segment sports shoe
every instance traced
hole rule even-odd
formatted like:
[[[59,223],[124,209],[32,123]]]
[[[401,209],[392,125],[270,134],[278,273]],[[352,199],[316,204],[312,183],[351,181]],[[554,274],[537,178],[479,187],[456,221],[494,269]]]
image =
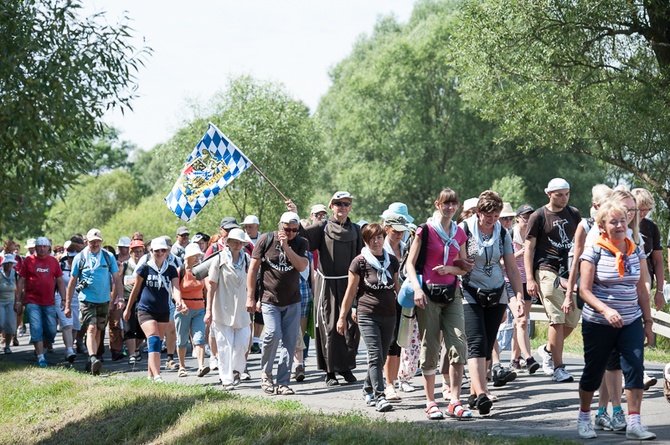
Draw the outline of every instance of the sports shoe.
[[[100,374],[102,365],[102,362],[95,356],[91,356],[90,358],[91,370],[92,375],[96,376]]]
[[[211,356],[210,359],[210,364],[209,366],[211,371],[215,371],[218,370],[218,360],[216,356]]]
[[[7,354],[12,354],[11,348],[9,346],[5,346],[4,349],[4,353]]]
[[[301,382],[304,381],[305,377],[304,366],[302,365],[297,365],[294,373],[294,377],[297,382]]]
[[[129,365],[134,366],[136,363],[136,357],[134,356],[130,356],[129,359]]]
[[[572,382],[574,379],[572,375],[562,366],[555,368],[552,379],[553,381],[561,383],[565,383]]]
[[[250,353],[253,354],[260,354],[261,352],[261,348],[259,344],[260,343],[253,343],[250,349]]]
[[[76,355],[73,350],[70,352],[66,354],[66,359],[70,364],[74,363],[76,356]]]
[[[42,358],[38,360],[38,363],[39,367],[44,368],[46,368],[48,365],[47,360],[44,358]]]
[[[493,386],[495,387],[499,387],[503,386],[508,383],[515,380],[517,376],[516,372],[510,370],[504,369],[499,365],[494,366],[492,374]]]
[[[402,381],[404,382],[400,382],[399,389],[402,392],[413,392],[417,389],[409,383]]]
[[[164,383],[164,381],[161,376],[162,375],[157,375],[153,377],[153,382],[156,383]]]
[[[25,325],[23,325],[18,328],[18,335],[19,337],[23,337],[26,333],[26,329]]]
[[[649,390],[650,387],[656,385],[658,380],[654,377],[648,375],[646,371],[645,370],[643,378],[644,388],[645,391]]]
[[[521,372],[523,371],[523,367],[521,366],[520,359],[518,358],[511,360],[509,367],[509,369],[510,369],[516,372]]]
[[[595,430],[603,430],[608,431],[612,430],[611,419],[606,411],[601,414],[596,415],[595,422]],[[625,418],[624,421],[625,423]]]
[[[596,438],[597,435],[594,429],[591,421],[586,422],[578,422],[578,428],[579,436],[584,439],[589,439]]]
[[[366,405],[370,407],[374,407],[376,405],[376,401],[373,394],[365,393],[364,394],[364,398]]]
[[[481,393],[476,399],[475,405],[478,410],[480,415],[489,415],[493,403],[485,393]]]
[[[611,419],[611,429],[614,431],[625,431],[627,427],[627,424],[624,412],[623,410],[617,410],[613,415]]]
[[[532,356],[526,359],[526,368],[529,374],[534,374],[540,367],[540,365]]]
[[[554,364],[552,355],[546,348],[547,344],[543,344],[538,349],[538,353],[542,359],[542,367],[545,374],[549,376],[553,376],[554,372]]]
[[[652,433],[653,432],[648,431],[647,427],[641,424],[638,424],[633,427],[626,430],[626,438],[636,440],[651,440],[656,439],[656,434]]]
[[[385,412],[393,410],[393,406],[391,404],[384,396],[380,396],[377,400],[375,405],[378,412]]]

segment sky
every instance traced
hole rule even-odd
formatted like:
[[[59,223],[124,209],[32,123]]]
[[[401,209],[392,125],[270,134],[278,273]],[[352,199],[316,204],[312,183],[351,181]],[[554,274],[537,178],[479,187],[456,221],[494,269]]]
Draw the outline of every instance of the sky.
[[[330,85],[328,74],[330,68],[349,55],[357,38],[364,34],[370,35],[379,16],[394,15],[399,22],[408,22],[415,0],[273,0],[220,1],[208,0],[177,1],[173,0],[86,0],[83,15],[106,11],[107,22],[118,23],[126,15],[137,36],[136,47],[144,44],[154,50],[138,74],[138,98],[132,103],[133,111],[126,110],[125,115],[116,110],[105,116],[105,121],[119,129],[121,139],[130,141],[145,150],[169,139],[190,115],[189,104],[193,102],[205,104],[216,92],[222,90],[231,76],[250,75],[260,80],[283,83],[290,94],[305,103],[313,112]]]

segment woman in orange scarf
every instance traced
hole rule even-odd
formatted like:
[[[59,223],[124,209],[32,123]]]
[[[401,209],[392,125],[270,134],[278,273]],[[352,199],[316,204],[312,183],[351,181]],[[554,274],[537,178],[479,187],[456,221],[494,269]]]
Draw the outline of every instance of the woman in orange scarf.
[[[611,351],[616,350],[621,356],[621,366],[626,380],[625,387],[628,409],[626,436],[630,439],[643,440],[653,439],[657,436],[646,429],[640,420],[640,410],[643,392],[644,348],[653,338],[649,295],[643,278],[647,272],[644,252],[627,237],[627,209],[617,201],[608,201],[598,209],[596,221],[602,233],[591,246],[587,246],[580,259],[580,293],[585,303],[582,314],[582,328],[585,366],[579,386],[580,406],[578,421],[579,434],[583,438],[596,438],[590,414],[590,408],[594,392],[600,385]]]

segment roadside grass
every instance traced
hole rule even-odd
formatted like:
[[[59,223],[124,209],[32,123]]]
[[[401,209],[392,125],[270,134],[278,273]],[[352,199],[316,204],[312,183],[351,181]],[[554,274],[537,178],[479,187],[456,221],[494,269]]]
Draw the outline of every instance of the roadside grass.
[[[645,361],[664,364],[670,362],[670,353],[667,346],[667,340],[657,335],[657,346],[645,348],[644,355]],[[583,356],[583,340],[580,324],[567,339],[564,346],[564,351],[569,354]],[[531,347],[535,350],[541,345],[547,342],[547,338],[548,322],[535,321],[535,327],[534,336],[531,340]],[[537,356],[535,358],[539,360]]]
[[[575,442],[545,437],[513,438],[492,437],[449,428],[450,422],[390,422],[372,419],[360,414],[327,415],[310,411],[297,402],[289,400],[279,401],[222,392],[219,388],[174,384],[155,384],[144,379],[129,379],[113,377],[99,378],[60,368],[43,369],[1,364],[0,372],[0,444],[131,444],[144,443],[189,444],[367,444],[507,444],[534,445],[540,443],[570,444]]]

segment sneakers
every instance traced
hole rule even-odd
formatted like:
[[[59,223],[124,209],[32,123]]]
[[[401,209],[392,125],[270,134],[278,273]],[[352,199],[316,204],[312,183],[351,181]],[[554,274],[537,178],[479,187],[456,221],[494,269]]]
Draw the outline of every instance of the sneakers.
[[[633,427],[626,430],[626,438],[636,440],[651,440],[656,439],[656,435],[648,430],[647,427],[641,424],[638,424]]]
[[[532,375],[533,374],[540,368],[540,365],[532,356],[526,359],[526,368],[528,373]]]
[[[601,414],[597,415],[595,419],[595,430],[603,430],[608,431],[612,430],[611,419],[606,411]],[[624,420],[624,427],[625,425],[625,418]]]
[[[75,351],[71,351],[66,354],[66,359],[70,364],[74,363],[76,356],[77,355],[73,352]]]
[[[129,365],[134,366],[136,363],[136,357],[134,356],[130,356],[129,360],[128,361]]]
[[[511,360],[509,367],[512,371],[518,372],[522,372],[523,371],[523,367],[522,366],[519,358],[518,358]]]
[[[483,393],[476,397],[475,406],[478,410],[480,415],[489,415],[493,403],[485,393]]]
[[[44,368],[45,368],[49,365],[48,364],[45,358],[40,358],[38,361],[38,363],[39,367]]]
[[[515,380],[517,376],[516,372],[510,370],[504,369],[498,364],[493,368],[492,378],[494,387],[499,387],[503,386],[508,383]]]
[[[210,364],[209,366],[211,371],[215,371],[218,370],[218,360],[216,356],[211,356],[210,359]]]
[[[164,381],[161,376],[162,375],[157,375],[153,377],[153,382],[156,383],[164,383]]]
[[[379,412],[387,412],[393,410],[393,406],[391,404],[384,396],[380,396],[376,401],[376,410]]]
[[[572,382],[574,379],[572,375],[566,370],[565,370],[564,366],[560,366],[560,367],[555,368],[552,379],[553,381],[561,383],[565,383]]]
[[[658,380],[654,377],[648,375],[646,371],[645,370],[643,378],[644,388],[645,391],[649,390],[650,387],[656,385]]]
[[[385,396],[386,396],[385,400],[390,401],[400,401],[401,399],[397,393],[393,385],[392,385],[385,387]]]
[[[23,337],[26,333],[26,329],[25,325],[23,325],[18,328],[18,337]]]
[[[409,383],[407,382],[400,382],[399,388],[398,388],[401,392],[405,392],[410,393],[408,392],[413,392],[417,389]]]
[[[542,368],[544,373],[549,376],[554,376],[554,364],[552,355],[546,348],[547,344],[543,344],[538,349],[538,353],[542,359]]]
[[[369,393],[364,393],[364,398],[366,405],[370,407],[374,407],[376,405],[376,401],[373,394]]]
[[[4,353],[7,354],[12,354],[11,348],[9,346],[5,346],[4,349]]]
[[[300,382],[304,381],[305,377],[304,365],[297,365],[294,374],[294,378],[296,382]]]
[[[624,412],[623,410],[617,410],[613,415],[611,419],[611,429],[614,431],[625,431],[627,427],[627,424]]]
[[[91,356],[90,358],[91,372],[94,376],[100,375],[102,364],[102,362],[95,356]]]
[[[261,348],[259,344],[260,343],[253,343],[250,349],[250,353],[253,354],[260,354],[261,352]]]
[[[580,437],[584,439],[590,439],[598,437],[590,420],[587,422],[578,422],[578,432]]]

